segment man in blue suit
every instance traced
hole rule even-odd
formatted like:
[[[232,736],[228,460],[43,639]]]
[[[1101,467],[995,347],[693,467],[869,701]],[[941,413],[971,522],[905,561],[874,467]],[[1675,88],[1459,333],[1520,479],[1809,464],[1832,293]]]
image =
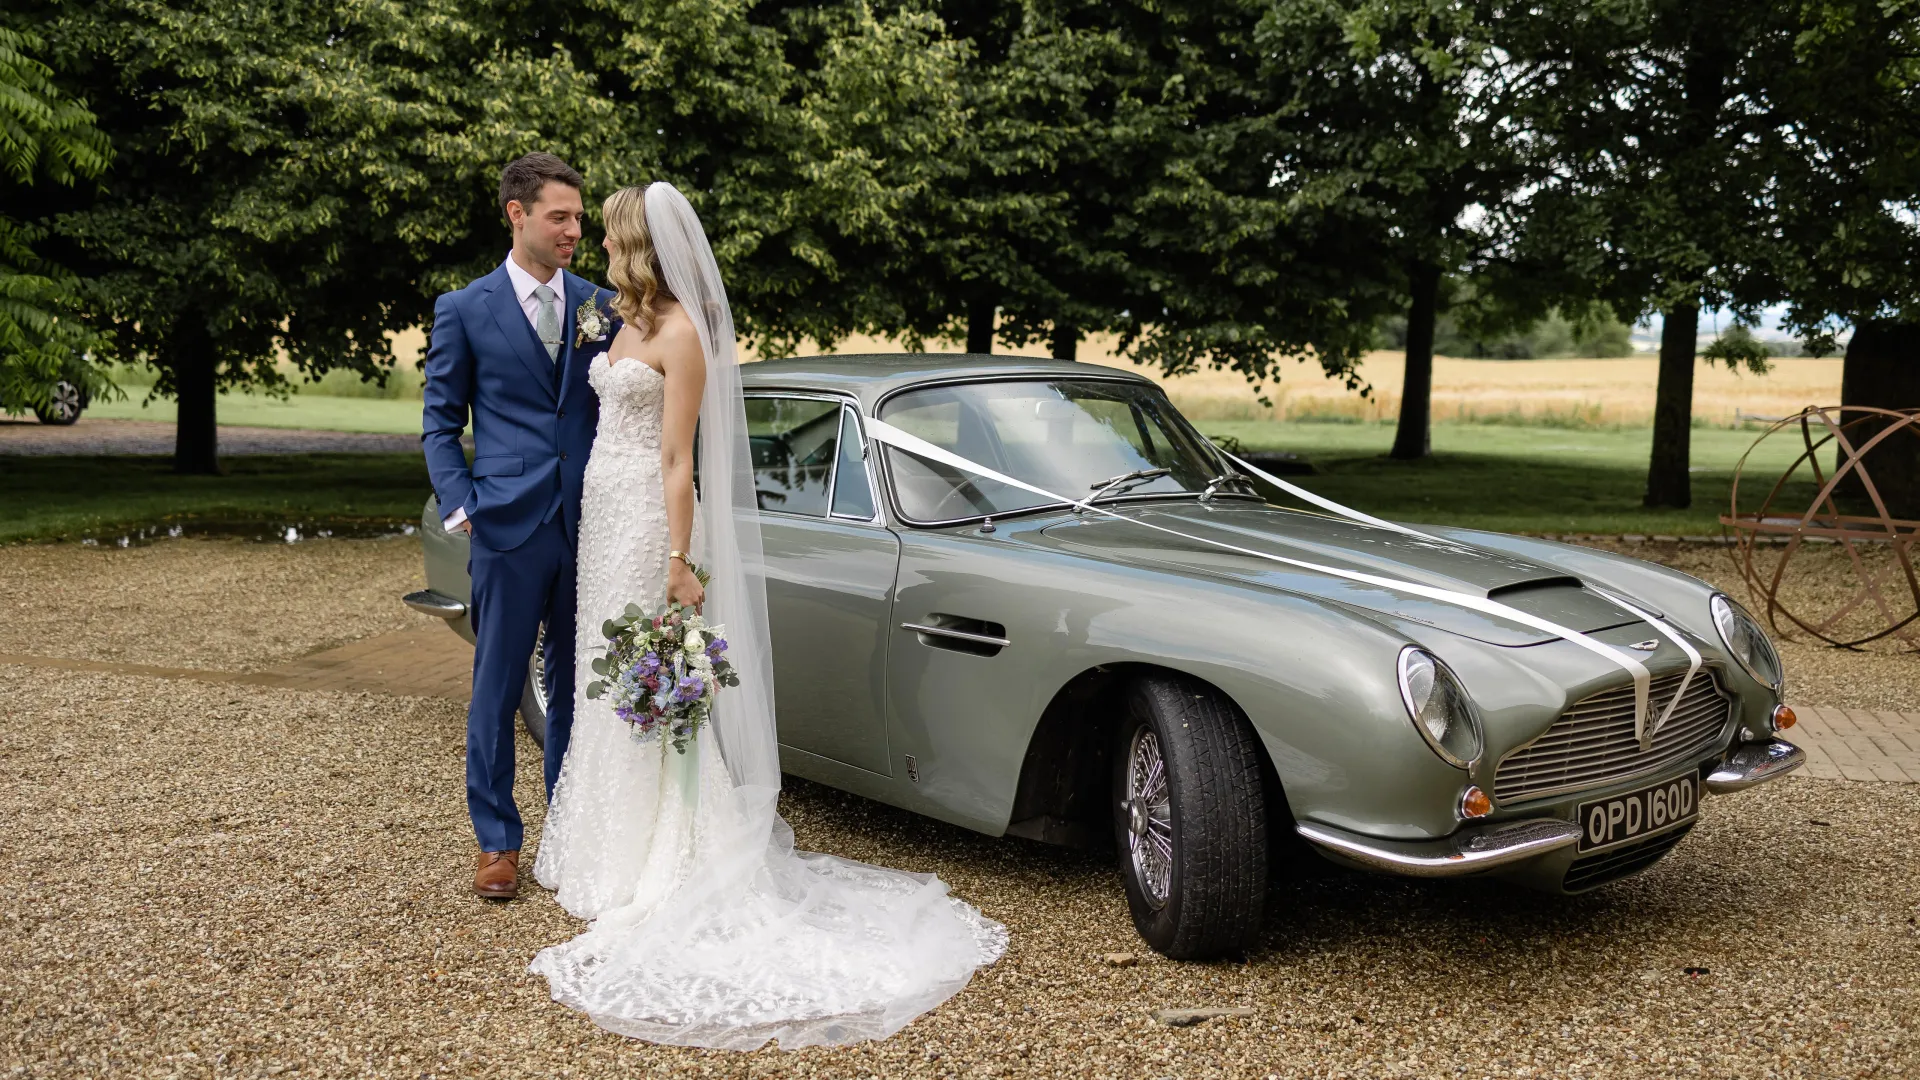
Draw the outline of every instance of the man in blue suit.
[[[584,472],[597,423],[598,402],[588,383],[588,365],[606,349],[614,328],[590,337],[575,328],[582,304],[604,312],[612,295],[565,271],[582,236],[581,176],[555,156],[534,152],[507,165],[498,196],[514,238],[507,260],[491,273],[437,300],[427,355],[422,445],[446,528],[470,535],[471,616],[476,642],[467,735],[467,802],[479,849],[474,888],[482,898],[516,897],[523,824],[514,797],[514,718],[541,623],[546,625],[545,666],[549,702],[544,753],[546,795],[550,800],[569,742],[574,710],[575,556]],[[459,439],[471,413],[475,457],[469,466]]]

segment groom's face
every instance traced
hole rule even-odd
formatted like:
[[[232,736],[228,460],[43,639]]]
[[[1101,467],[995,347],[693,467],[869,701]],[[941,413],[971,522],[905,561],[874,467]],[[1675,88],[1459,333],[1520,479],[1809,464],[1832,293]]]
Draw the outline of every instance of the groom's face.
[[[580,191],[564,183],[548,181],[531,205],[523,207],[516,200],[508,203],[508,215],[513,224],[516,243],[526,254],[544,265],[560,268],[569,266],[582,233],[581,226],[584,208]]]

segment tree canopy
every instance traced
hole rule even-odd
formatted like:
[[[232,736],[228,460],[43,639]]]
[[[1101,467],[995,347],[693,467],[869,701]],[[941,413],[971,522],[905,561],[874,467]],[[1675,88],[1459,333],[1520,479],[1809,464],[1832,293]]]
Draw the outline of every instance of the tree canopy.
[[[105,344],[99,333],[88,327],[74,298],[78,283],[63,268],[36,255],[32,245],[44,235],[39,225],[0,212],[0,411],[12,413],[47,405],[50,388],[63,379],[93,393],[106,387],[89,357]],[[98,176],[108,165],[112,151],[83,101],[67,96],[53,83],[51,70],[34,55],[45,47],[39,35],[0,28],[0,185],[7,207],[34,208],[36,186],[75,184]]]
[[[226,387],[284,388],[283,361],[310,377],[341,366],[380,379],[391,361],[388,335],[427,320],[432,297],[496,264],[508,242],[492,193],[500,164],[533,148],[560,153],[586,175],[589,212],[616,186],[668,178],[688,193],[713,234],[744,336],[764,354],[863,333],[904,338],[964,337],[975,350],[1043,341],[1067,356],[1086,332],[1117,332],[1124,353],[1169,373],[1223,365],[1265,383],[1283,358],[1308,358],[1351,385],[1383,319],[1401,319],[1408,360],[1396,457],[1427,452],[1430,367],[1436,333],[1492,348],[1552,315],[1574,328],[1664,314],[1667,330],[1649,503],[1684,501],[1694,328],[1702,306],[1750,314],[1783,301],[1801,334],[1906,324],[1916,307],[1916,0],[1813,0],[1784,6],[1669,0],[1198,0],[1174,6],[1139,0],[548,0],[24,0],[0,16],[0,80],[0,148],[23,216],[0,233],[10,305],[37,287],[39,320],[5,314],[44,342],[88,330],[59,348],[151,363],[180,405],[179,467],[216,468],[216,395]],[[599,250],[586,244],[579,270],[599,270]],[[83,87],[99,134],[84,134]]]

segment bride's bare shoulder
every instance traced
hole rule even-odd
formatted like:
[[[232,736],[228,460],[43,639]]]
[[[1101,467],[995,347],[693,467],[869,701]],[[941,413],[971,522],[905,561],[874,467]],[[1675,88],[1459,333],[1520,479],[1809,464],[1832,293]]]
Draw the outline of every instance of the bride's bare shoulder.
[[[652,342],[665,359],[701,360],[701,346],[695,326],[683,306],[677,302],[669,301],[660,309]]]

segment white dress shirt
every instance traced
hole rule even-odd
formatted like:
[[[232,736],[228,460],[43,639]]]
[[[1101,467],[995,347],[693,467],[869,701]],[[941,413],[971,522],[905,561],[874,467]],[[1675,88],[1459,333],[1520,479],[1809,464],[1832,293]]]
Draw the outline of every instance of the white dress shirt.
[[[517,263],[510,252],[504,262],[515,295],[531,326],[538,332],[539,306],[541,302],[535,295],[535,289],[544,283],[553,289],[554,297],[549,303],[554,313],[556,325],[565,327],[563,274],[556,269],[548,281],[542,282]],[[447,531],[457,530],[468,518],[464,507],[457,507],[454,512],[443,518],[443,524]]]
[[[513,287],[514,293],[531,325],[537,330],[540,301],[534,295],[535,288],[545,283],[553,290],[554,298],[550,303],[558,326],[564,326],[564,289],[563,274],[556,269],[547,282],[541,282],[514,260],[510,253],[504,263]]]

